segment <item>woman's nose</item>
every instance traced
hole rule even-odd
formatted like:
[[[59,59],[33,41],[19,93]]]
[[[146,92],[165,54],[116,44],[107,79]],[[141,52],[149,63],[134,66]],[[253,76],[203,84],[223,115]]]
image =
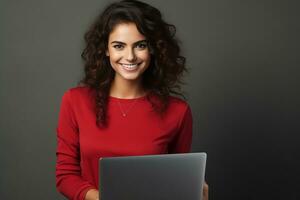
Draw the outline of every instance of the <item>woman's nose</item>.
[[[135,49],[129,48],[126,53],[126,57],[125,57],[127,61],[132,62],[136,60],[136,56],[134,50]]]

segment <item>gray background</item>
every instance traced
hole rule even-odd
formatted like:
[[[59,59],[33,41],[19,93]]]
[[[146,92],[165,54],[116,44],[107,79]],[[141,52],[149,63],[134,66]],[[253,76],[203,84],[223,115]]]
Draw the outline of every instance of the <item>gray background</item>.
[[[210,199],[222,200],[271,199],[293,200],[300,199],[299,186],[300,179],[299,170],[299,154],[300,134],[299,55],[299,3],[295,1],[248,0],[242,1],[227,0],[181,1],[171,1],[147,0],[163,12],[166,20],[177,26],[190,72],[187,76],[185,89],[194,115],[194,130],[193,151],[206,151],[208,155],[207,171],[206,178],[210,186]],[[56,124],[62,94],[69,88],[75,86],[81,76],[83,64],[80,57],[83,46],[83,35],[94,18],[108,1],[57,1],[31,0],[25,1],[1,0],[0,97],[1,114],[0,123],[0,172],[0,199],[65,199],[55,191],[55,172]]]

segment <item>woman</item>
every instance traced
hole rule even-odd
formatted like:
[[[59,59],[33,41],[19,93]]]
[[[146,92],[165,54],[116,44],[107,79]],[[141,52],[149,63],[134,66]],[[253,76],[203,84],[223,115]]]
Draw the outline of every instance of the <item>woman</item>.
[[[97,19],[85,36],[86,46],[82,54],[85,64],[85,75],[78,87],[68,90],[63,96],[57,129],[57,143],[56,184],[59,191],[69,199],[80,200],[94,200],[99,199],[98,184],[98,158],[103,157],[172,153],[181,153],[190,151],[192,135],[192,117],[190,108],[186,102],[171,94],[181,95],[180,88],[182,74],[186,70],[184,57],[180,56],[180,49],[177,41],[174,37],[175,27],[163,21],[160,11],[147,4],[137,1],[121,1],[108,6]],[[206,184],[204,193],[207,199],[208,188]]]

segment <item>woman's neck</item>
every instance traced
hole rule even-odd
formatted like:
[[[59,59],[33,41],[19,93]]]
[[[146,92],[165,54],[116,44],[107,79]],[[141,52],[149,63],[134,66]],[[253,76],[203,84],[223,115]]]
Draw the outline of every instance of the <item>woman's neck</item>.
[[[128,99],[136,98],[144,96],[146,93],[142,86],[141,81],[137,81],[137,80],[132,81],[115,79],[114,80],[112,83],[110,90],[110,96],[119,98]]]

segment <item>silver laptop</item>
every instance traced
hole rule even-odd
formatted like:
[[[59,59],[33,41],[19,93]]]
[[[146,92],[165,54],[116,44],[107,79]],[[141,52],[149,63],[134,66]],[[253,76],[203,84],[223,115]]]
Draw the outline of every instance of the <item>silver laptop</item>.
[[[155,155],[135,156],[100,158],[99,163],[99,188],[101,200],[202,200],[202,191],[205,173],[206,159],[206,153],[184,153],[182,154],[167,154]]]

